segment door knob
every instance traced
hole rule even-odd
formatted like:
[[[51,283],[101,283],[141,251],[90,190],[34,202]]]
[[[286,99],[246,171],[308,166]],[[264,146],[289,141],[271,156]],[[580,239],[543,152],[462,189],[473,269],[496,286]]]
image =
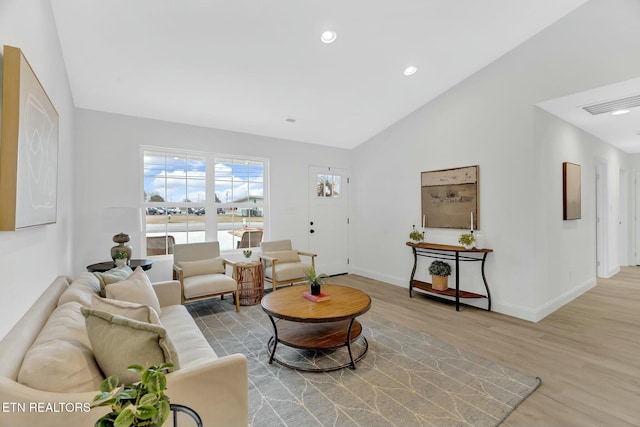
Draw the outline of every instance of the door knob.
[[[313,220],[312,222],[311,220],[310,225],[313,226],[314,224]]]
[[[316,231],[312,229],[311,228],[310,233],[314,233]]]

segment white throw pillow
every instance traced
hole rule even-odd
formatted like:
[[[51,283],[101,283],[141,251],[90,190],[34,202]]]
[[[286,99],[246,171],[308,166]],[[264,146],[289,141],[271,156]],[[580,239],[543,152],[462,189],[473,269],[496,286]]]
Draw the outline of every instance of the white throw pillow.
[[[120,267],[116,267],[105,272],[94,272],[93,274],[99,279],[100,283],[100,297],[106,297],[106,287],[111,284],[127,279],[133,272],[133,271],[129,266],[125,265]]]
[[[91,305],[91,299],[93,295],[98,295],[100,292],[100,283],[97,277],[93,273],[84,272],[79,275],[60,296],[57,305],[60,306],[69,302],[75,301],[87,307]]]
[[[137,267],[133,274],[124,280],[108,285],[106,289],[106,297],[112,299],[131,302],[152,307],[157,313],[161,313],[160,304],[152,285],[142,267]]]
[[[90,308],[100,311],[129,318],[134,320],[161,325],[161,323],[157,312],[152,307],[130,302],[106,298],[101,298],[94,294]]]
[[[183,261],[178,263],[179,267],[181,267],[185,278],[193,276],[210,274],[221,273],[225,273],[225,269],[223,260],[220,256],[215,258],[193,261]]]
[[[65,393],[84,392],[99,390],[100,384],[104,378],[102,373],[95,360],[85,325],[85,320],[80,310],[81,304],[77,302],[70,302],[57,307],[52,313],[33,344],[25,355],[17,378],[19,383],[37,390]]]

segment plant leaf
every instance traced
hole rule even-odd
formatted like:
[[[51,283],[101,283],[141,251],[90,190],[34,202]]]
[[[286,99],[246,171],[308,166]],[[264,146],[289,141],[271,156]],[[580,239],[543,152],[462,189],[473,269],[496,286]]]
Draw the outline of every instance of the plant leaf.
[[[103,392],[111,392],[117,388],[118,386],[119,380],[117,376],[113,375],[112,375],[103,380],[100,386],[100,391]]]
[[[134,422],[135,418],[134,414],[130,406],[122,411],[117,417],[114,421],[113,427],[128,427]]]
[[[154,405],[159,399],[157,395],[152,393],[150,393],[141,397],[140,402],[139,400],[139,405],[146,405],[144,406]]]
[[[159,404],[157,414],[156,421],[158,425],[162,425],[167,419],[169,417],[170,411],[170,405],[168,401],[166,400],[162,400]]]
[[[136,417],[140,420],[147,420],[152,418],[156,416],[157,410],[154,406],[146,405],[142,406],[138,406],[136,413]]]

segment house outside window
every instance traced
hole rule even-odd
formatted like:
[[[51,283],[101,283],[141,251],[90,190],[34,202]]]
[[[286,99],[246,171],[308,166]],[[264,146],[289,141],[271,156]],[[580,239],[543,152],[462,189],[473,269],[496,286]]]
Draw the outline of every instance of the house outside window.
[[[267,204],[265,188],[267,168],[267,160],[232,156],[221,156],[205,153],[191,153],[170,150],[146,148],[143,152],[143,203],[145,210],[147,256],[173,254],[173,244],[190,243],[217,240],[220,244],[221,251],[258,247],[264,233],[264,214]]]

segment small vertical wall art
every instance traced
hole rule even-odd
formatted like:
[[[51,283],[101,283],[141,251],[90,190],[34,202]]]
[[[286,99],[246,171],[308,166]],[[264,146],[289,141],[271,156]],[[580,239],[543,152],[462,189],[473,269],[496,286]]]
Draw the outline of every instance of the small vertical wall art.
[[[581,219],[581,167],[580,165],[567,162],[563,162],[563,220],[570,220]]]
[[[3,58],[2,93],[2,114],[0,152],[0,230],[7,231],[56,222],[57,192],[58,114],[28,62],[19,48],[4,45]]]

